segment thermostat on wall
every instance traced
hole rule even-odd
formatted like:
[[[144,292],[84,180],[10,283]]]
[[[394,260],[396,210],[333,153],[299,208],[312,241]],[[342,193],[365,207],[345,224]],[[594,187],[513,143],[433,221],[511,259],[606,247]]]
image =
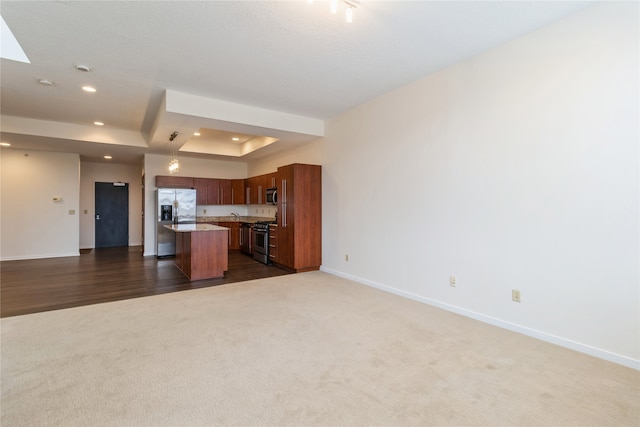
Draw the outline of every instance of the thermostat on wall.
[[[61,202],[63,201],[62,197],[58,196],[54,196],[53,198],[53,202]]]

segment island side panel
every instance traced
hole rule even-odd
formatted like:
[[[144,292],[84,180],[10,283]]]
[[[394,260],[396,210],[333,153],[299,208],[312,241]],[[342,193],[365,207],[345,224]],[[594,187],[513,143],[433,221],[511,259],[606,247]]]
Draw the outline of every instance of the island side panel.
[[[194,280],[192,277],[192,233],[186,232],[188,233],[175,233],[178,235],[182,235],[183,239],[183,244],[182,271],[190,280]]]
[[[191,237],[190,233],[176,232],[176,243],[175,247],[176,249],[175,260],[175,264],[178,269],[184,273],[187,278],[191,279],[191,264],[190,260],[191,252]]]
[[[190,253],[191,268],[190,281],[224,276],[224,272],[228,270],[228,229],[216,231],[206,231],[186,233],[191,235],[191,255]]]

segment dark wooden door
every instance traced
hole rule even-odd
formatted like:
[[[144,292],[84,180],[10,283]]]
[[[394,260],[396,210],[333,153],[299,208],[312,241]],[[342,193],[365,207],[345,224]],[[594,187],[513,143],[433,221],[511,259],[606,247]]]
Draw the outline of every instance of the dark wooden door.
[[[95,247],[100,248],[128,246],[128,228],[129,209],[128,183],[109,183],[95,182]]]

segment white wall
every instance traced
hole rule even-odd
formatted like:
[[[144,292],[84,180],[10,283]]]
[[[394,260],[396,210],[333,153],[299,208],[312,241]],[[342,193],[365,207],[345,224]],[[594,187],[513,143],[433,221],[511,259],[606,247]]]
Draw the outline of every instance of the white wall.
[[[79,256],[79,155],[3,148],[0,152],[1,177],[0,190],[0,259],[7,260],[72,256]],[[53,197],[62,197],[61,202],[54,202]]]
[[[600,4],[486,53],[391,92],[328,121],[323,142],[323,269],[469,316],[640,369],[639,218],[639,80],[638,5],[634,3]],[[522,303],[511,302],[511,289],[521,290]],[[449,286],[449,276],[457,276],[457,287]]]
[[[129,246],[142,245],[142,175],[141,166],[117,164],[86,162],[81,162],[80,169],[80,248],[95,248],[95,182],[123,182],[129,184]]]
[[[301,163],[322,165],[325,159],[325,152],[322,138],[312,142],[303,144],[293,149],[282,152],[248,164],[248,176],[256,176],[274,172],[280,167],[295,163]]]
[[[144,206],[145,213],[144,228],[144,256],[156,255],[155,238],[156,219],[155,214],[155,175],[168,175],[168,164],[171,159],[169,156],[146,154],[144,158],[144,191],[145,195]],[[247,177],[247,164],[242,162],[199,159],[184,157],[179,157],[180,169],[176,176],[231,179],[242,179]],[[219,214],[208,211],[206,215],[214,216]],[[241,210],[239,206],[233,210]],[[229,215],[230,211],[221,215]],[[241,215],[246,214],[242,211]]]

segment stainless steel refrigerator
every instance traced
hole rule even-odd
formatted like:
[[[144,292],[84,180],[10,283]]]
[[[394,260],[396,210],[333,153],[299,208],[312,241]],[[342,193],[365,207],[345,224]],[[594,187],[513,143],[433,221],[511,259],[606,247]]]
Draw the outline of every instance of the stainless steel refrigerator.
[[[158,188],[156,192],[157,218],[156,241],[156,251],[157,257],[175,256],[175,233],[165,227],[165,225],[174,224],[187,224],[196,222],[196,190],[189,189]]]

